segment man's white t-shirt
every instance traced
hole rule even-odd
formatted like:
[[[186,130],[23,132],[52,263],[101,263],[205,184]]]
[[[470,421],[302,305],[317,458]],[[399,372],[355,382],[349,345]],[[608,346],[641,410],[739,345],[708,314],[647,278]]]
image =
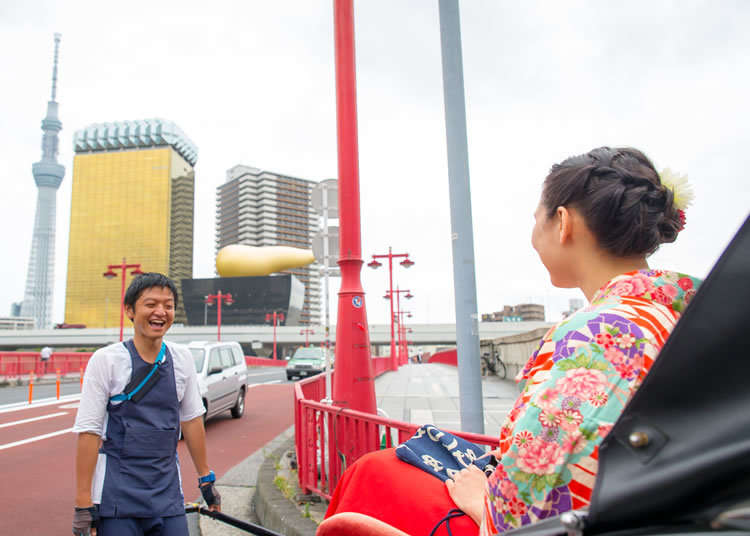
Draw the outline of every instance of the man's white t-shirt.
[[[123,343],[116,343],[97,350],[91,357],[86,368],[80,404],[73,429],[73,433],[90,432],[106,439],[106,428],[108,416],[106,408],[111,397],[122,393],[131,377],[131,356]],[[201,416],[205,411],[200,394],[193,357],[189,350],[184,346],[165,341],[173,361],[180,421],[185,422]]]
[[[102,440],[106,439],[106,431],[108,419],[107,404],[111,397],[122,393],[131,376],[131,356],[123,343],[117,343],[97,350],[91,357],[85,371],[80,404],[73,429],[74,433],[89,432],[100,436]],[[179,418],[182,423],[200,416],[205,412],[200,393],[193,357],[189,350],[184,346],[164,341],[172,357],[179,410]],[[99,453],[92,483],[92,502],[100,504],[106,470],[106,454]],[[117,405],[122,402],[112,402]],[[159,388],[157,383],[154,388]]]

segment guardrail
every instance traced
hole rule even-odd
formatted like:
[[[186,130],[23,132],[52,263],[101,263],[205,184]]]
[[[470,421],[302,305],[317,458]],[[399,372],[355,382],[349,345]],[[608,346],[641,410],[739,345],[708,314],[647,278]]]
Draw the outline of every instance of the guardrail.
[[[59,370],[62,375],[81,372],[85,368],[92,353],[59,352],[53,353],[46,364],[42,361],[38,352],[0,352],[0,376],[16,377],[25,376],[32,372],[36,375],[49,374],[54,374]]]
[[[284,360],[275,360],[267,358],[262,358],[250,356],[245,356],[246,365],[251,366],[261,366],[282,367],[286,367],[288,361]]]
[[[63,375],[75,373],[80,374],[86,367],[92,352],[57,352],[52,354],[45,367],[38,352],[0,352],[0,376],[11,377],[27,376],[30,372],[38,376],[45,374],[54,374],[58,371]],[[264,358],[245,356],[246,364],[252,366],[264,366],[285,367],[287,362],[283,360],[275,360]]]
[[[297,456],[299,487],[303,493],[314,493],[329,500],[344,470],[364,454],[383,448],[389,448],[409,439],[420,425],[408,423],[323,403],[325,373],[295,383],[295,443]],[[452,433],[474,443],[495,447],[499,443],[496,437],[470,433],[452,431]],[[377,367],[390,366],[390,358],[376,358],[386,361],[385,365],[378,363]]]

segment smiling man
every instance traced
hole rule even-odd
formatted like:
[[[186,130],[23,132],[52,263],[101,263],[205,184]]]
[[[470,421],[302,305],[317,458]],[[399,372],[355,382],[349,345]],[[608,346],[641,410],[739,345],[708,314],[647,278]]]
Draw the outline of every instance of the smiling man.
[[[207,504],[213,509],[220,510],[220,496],[214,487],[215,475],[208,468],[202,415],[205,411],[200,396],[192,357],[187,348],[162,340],[173,322],[178,295],[174,282],[160,273],[144,273],[134,279],[124,296],[124,308],[134,327],[134,336],[130,340],[104,347],[93,354],[86,369],[80,405],[73,431],[78,433],[76,460],[76,491],[73,530],[74,535],[125,536],[156,534],[175,536],[188,534],[176,448],[181,429],[199,477],[199,487]]]

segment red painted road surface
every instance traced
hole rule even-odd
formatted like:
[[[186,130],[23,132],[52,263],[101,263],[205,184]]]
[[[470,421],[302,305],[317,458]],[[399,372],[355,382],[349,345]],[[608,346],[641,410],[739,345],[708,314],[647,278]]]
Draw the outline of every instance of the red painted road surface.
[[[0,487],[1,534],[45,535],[70,534],[74,496],[74,468],[76,436],[69,432],[36,441],[14,446],[15,442],[68,429],[73,426],[76,412],[76,402],[63,402],[56,404],[0,413],[0,465],[3,483]],[[207,442],[209,462],[218,478],[293,424],[293,384],[259,385],[248,390],[245,414],[242,419],[232,419],[228,412],[209,420],[207,424]],[[178,449],[186,502],[198,499],[197,475],[184,442],[180,442]],[[64,414],[27,423],[7,425],[22,420],[57,414]]]

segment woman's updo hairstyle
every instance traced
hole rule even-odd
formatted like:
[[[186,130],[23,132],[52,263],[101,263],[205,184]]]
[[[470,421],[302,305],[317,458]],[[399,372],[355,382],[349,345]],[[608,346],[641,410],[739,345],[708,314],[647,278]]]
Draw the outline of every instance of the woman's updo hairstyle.
[[[652,254],[663,243],[673,242],[682,226],[678,212],[674,206],[672,190],[662,185],[658,174],[650,160],[638,149],[601,147],[582,155],[571,157],[553,166],[543,185],[542,202],[548,217],[553,216],[559,206],[571,206],[579,211],[601,247],[612,255],[623,257]]]

